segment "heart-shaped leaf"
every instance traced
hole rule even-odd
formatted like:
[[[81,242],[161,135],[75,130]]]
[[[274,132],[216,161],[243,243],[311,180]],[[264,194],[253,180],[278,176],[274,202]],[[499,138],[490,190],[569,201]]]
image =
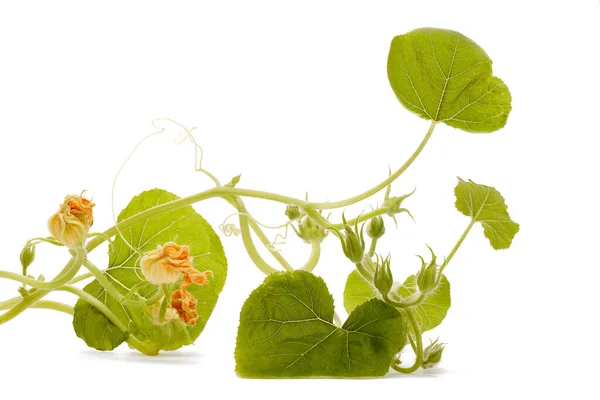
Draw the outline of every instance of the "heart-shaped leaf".
[[[395,308],[375,298],[357,306],[341,328],[333,323],[334,308],[333,299],[322,279],[308,272],[300,271],[274,273],[267,277],[262,285],[255,290],[246,301],[241,312],[235,355],[237,373],[243,377],[312,377],[316,376],[349,377],[383,376],[389,371],[390,362],[403,344],[406,327],[400,314]]]
[[[505,126],[511,107],[511,95],[507,87],[500,78],[492,76],[492,62],[484,50],[469,38],[455,31],[433,28],[420,28],[394,38],[391,44],[387,67],[390,84],[399,101],[408,109],[425,119],[442,122],[448,125],[468,132],[483,133],[492,132]]]

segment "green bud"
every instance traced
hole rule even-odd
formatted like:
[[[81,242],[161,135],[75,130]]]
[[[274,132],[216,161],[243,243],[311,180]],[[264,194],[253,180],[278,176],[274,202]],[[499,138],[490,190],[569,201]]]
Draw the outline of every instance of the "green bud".
[[[348,225],[345,224],[344,233],[339,236],[342,242],[343,251],[347,258],[355,264],[361,263],[363,260],[365,245],[364,237],[362,227],[359,233],[357,225],[353,231]]]
[[[374,284],[377,289],[385,298],[391,290],[393,283],[393,278],[390,267],[391,259],[389,255],[384,259],[378,255],[375,269],[374,280]]]
[[[369,237],[373,239],[378,239],[382,237],[385,233],[385,225],[382,216],[378,216],[371,219],[368,224],[366,230]]]
[[[27,242],[22,251],[20,255],[20,259],[23,270],[24,275],[25,274],[27,269],[33,262],[35,258],[35,244],[33,244],[29,242]]]
[[[422,367],[426,369],[431,368],[441,361],[443,351],[445,347],[445,343],[438,343],[439,338],[438,338],[423,350],[423,360]]]
[[[302,211],[301,211],[299,206],[295,205],[287,205],[286,209],[285,214],[291,221],[299,219],[302,215]]]
[[[436,263],[436,257],[430,247],[432,258],[428,266],[421,257],[422,266],[417,276],[417,284],[421,293],[426,294],[430,293],[435,289],[438,275],[438,267]]]
[[[395,219],[395,215],[401,213],[406,212],[412,219],[412,216],[409,210],[401,207],[402,202],[409,197],[414,193],[416,189],[412,192],[402,196],[398,196],[389,198],[389,193],[386,193],[386,197],[381,207],[387,209],[387,214]]]
[[[296,230],[297,235],[307,243],[322,242],[329,232],[318,225],[310,218],[308,216],[304,216],[299,223],[298,230]]]
[[[236,186],[239,182],[241,178],[241,174],[238,175],[232,178],[230,182],[224,185],[226,187],[232,187],[232,188]]]

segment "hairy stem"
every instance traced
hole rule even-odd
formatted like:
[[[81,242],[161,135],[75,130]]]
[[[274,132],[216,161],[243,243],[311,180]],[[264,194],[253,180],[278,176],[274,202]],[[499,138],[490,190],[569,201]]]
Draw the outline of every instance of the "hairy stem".
[[[98,269],[92,262],[87,259],[83,263],[83,264],[110,295],[118,301],[122,300],[123,296],[110,282],[106,277],[103,272]]]
[[[314,269],[317,265],[320,258],[321,246],[319,242],[315,241],[314,240],[311,244],[311,252],[310,256],[305,265],[300,268],[303,270],[308,271],[310,272],[314,270]]]
[[[368,252],[368,255],[371,259],[375,254],[376,248],[378,240],[378,239],[379,238],[376,237],[372,238]]]
[[[247,212],[241,199],[231,198],[230,201],[238,210],[240,212],[239,217],[240,228],[243,242],[247,252],[253,262],[264,274],[268,275],[278,270],[269,265],[262,257],[254,244],[251,234],[249,224],[249,219],[246,214]]]
[[[415,334],[416,342],[416,358],[414,364],[408,368],[404,368],[399,366],[394,363],[391,364],[391,367],[398,372],[407,374],[415,371],[420,368],[423,362],[423,355],[422,336],[417,322],[415,317],[414,312],[411,308],[405,309],[405,311],[413,330]]]
[[[386,298],[386,302],[400,309],[406,309],[417,306],[423,302],[427,297],[427,296],[421,293],[415,300],[409,302],[401,301],[396,301],[388,297]]]
[[[251,245],[250,249],[246,246],[248,253],[252,250],[256,253],[256,247],[255,247],[248,227],[251,227],[259,239],[275,259],[279,262],[282,267],[288,271],[293,271],[294,269],[280,253],[270,245],[271,243],[258,224],[253,219],[248,216],[249,214],[242,199],[238,197],[225,198],[231,204],[237,209],[239,213],[240,229],[242,233],[245,246],[247,243]],[[268,266],[271,272],[276,271],[276,269],[272,267],[259,255],[258,255],[262,261],[261,263],[263,267]],[[246,225],[246,229],[243,229],[242,225]],[[246,239],[244,236],[245,234],[249,236]],[[259,267],[267,275],[269,274]]]
[[[6,271],[0,271],[0,278],[8,279],[20,282],[30,286],[33,288],[43,290],[53,290],[67,283],[76,275],[80,268],[86,252],[82,249],[76,250],[76,256],[72,258],[62,271],[51,281],[45,282],[27,277],[22,275]]]
[[[425,136],[415,151],[403,165],[385,180],[379,184],[363,193],[345,200],[333,202],[310,202],[304,205],[307,207],[315,209],[335,209],[345,207],[354,204],[371,196],[382,190],[398,178],[401,174],[405,172],[415,160],[424,148],[431,137],[437,122],[432,121],[428,130]]]
[[[70,305],[54,301],[40,300],[30,306],[30,308],[45,309],[49,309],[63,312],[69,314],[73,314],[73,309]],[[0,310],[5,310],[10,308],[19,303],[22,297],[17,297],[0,303]]]
[[[332,209],[344,207],[365,199],[382,190],[399,177],[408,168],[421,152],[429,140],[437,122],[432,122],[425,136],[420,144],[408,160],[395,172],[384,181],[360,195],[345,200],[334,202],[307,202],[293,197],[267,192],[245,189],[234,187],[217,187],[193,195],[156,206],[132,216],[120,222],[115,226],[105,231],[104,235],[96,237],[92,240],[88,242],[87,249],[89,252],[101,244],[109,237],[116,235],[118,230],[124,230],[153,216],[169,211],[190,205],[210,198],[230,196],[240,196],[256,198],[288,204],[296,205],[307,210],[314,209]],[[334,227],[341,226],[341,224],[335,224]]]
[[[85,251],[82,249],[77,249],[75,254],[67,264],[63,270],[59,273],[54,281],[47,282],[52,289],[35,289],[22,299],[10,309],[0,316],[0,325],[11,320],[40,300],[52,290],[57,282],[64,280],[65,276],[69,278],[64,281],[66,282],[74,276],[80,268],[85,258]],[[21,278],[25,278],[17,274],[14,274]],[[29,283],[18,280],[24,283],[30,284]]]
[[[445,260],[439,271],[439,275],[437,283],[441,282],[442,273],[446,267],[452,259],[464,241],[469,233],[471,229],[474,225],[476,221],[473,218],[455,245]]]
[[[46,309],[53,310],[65,313],[70,315],[74,315],[74,310],[72,306],[64,303],[54,301],[40,300],[31,306],[31,308],[42,309]]]

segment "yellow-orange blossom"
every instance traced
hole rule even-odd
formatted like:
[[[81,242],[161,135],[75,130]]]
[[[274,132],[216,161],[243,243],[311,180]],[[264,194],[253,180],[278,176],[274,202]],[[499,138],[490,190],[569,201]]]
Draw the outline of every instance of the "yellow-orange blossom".
[[[212,275],[211,271],[200,272],[193,267],[193,259],[189,254],[190,248],[185,245],[180,246],[172,242],[168,242],[143,256],[140,261],[141,269],[143,274],[148,281],[154,284],[168,284],[177,282],[179,278],[183,276],[179,290],[174,291],[171,295],[171,305],[177,312],[182,321],[189,325],[195,325],[198,315],[196,310],[197,302],[196,298],[186,290],[192,284],[196,284],[203,285],[208,283],[207,275]]]
[[[93,222],[93,207],[96,205],[89,200],[81,196],[73,195],[67,195],[63,203],[59,206],[59,210],[48,219],[48,228],[53,237],[66,246],[72,249],[81,247],[86,237]]]

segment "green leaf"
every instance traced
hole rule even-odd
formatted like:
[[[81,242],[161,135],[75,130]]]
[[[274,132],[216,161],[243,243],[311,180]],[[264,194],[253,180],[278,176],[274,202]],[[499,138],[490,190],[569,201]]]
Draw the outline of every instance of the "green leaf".
[[[128,335],[123,332],[107,319],[105,315],[85,301],[80,300],[75,304],[73,325],[77,336],[85,341],[88,346],[98,350],[110,351],[116,348],[127,339]],[[112,297],[108,296],[101,285],[95,280],[87,285],[84,290],[93,296],[102,300],[116,315],[121,320],[126,322],[129,318],[127,312]]]
[[[421,28],[395,37],[392,41],[388,59],[388,76],[392,89],[401,103],[411,111],[428,120],[443,122],[448,125],[468,132],[485,133],[500,129],[505,125],[511,108],[511,94],[502,80],[492,75],[492,62],[484,50],[469,38],[455,31],[433,28]]]
[[[419,305],[414,307],[415,315],[422,332],[429,330],[439,325],[445,317],[451,304],[450,293],[450,283],[444,275],[439,286],[434,292],[430,293],[424,301]],[[377,298],[378,294],[373,287],[355,269],[348,277],[344,293],[344,301],[345,307],[348,313],[352,312],[357,306],[373,298]],[[389,295],[392,300],[400,301],[404,298],[411,297],[414,293],[418,292],[417,279],[416,274],[408,277],[402,285],[395,283]]]
[[[459,182],[455,189],[456,203],[456,208],[462,213],[472,219],[472,223],[476,222],[480,222],[484,229],[484,234],[492,246],[496,250],[509,248],[514,237],[520,228],[519,224],[511,220],[503,197],[495,188],[479,184],[469,180],[468,182],[458,178]]]
[[[344,291],[344,306],[349,315],[358,305],[359,305],[373,298],[378,298],[379,296],[378,292],[373,285],[369,284],[355,268],[349,275],[347,279]]]
[[[417,322],[422,332],[430,330],[434,328],[440,324],[446,316],[451,305],[450,290],[450,284],[446,277],[442,274],[442,279],[437,289],[428,295],[423,302],[413,308]],[[402,285],[397,285],[390,294],[390,298],[394,300],[398,300],[409,297],[418,291],[417,279],[417,275],[410,275]]]
[[[136,337],[157,350],[173,350],[192,343],[201,333],[215,306],[219,295],[225,283],[227,271],[227,263],[219,237],[210,226],[190,205],[157,215],[120,232],[128,242],[144,253],[169,241],[190,246],[190,254],[194,260],[194,267],[200,271],[211,270],[214,274],[208,285],[191,285],[188,290],[198,301],[198,310],[199,318],[195,326],[188,326],[176,321],[162,326],[154,325],[147,311],[147,307],[141,304],[122,305],[109,295],[96,280],[87,285],[84,290],[100,300],[125,323]],[[125,339],[123,334],[98,311],[80,299],[75,307],[74,326],[76,333],[91,347],[101,350],[111,350]],[[139,267],[138,256],[118,234],[109,252],[109,268],[104,274],[122,294],[128,293],[130,289],[141,283],[143,277]],[[134,198],[118,217],[119,222],[133,215],[157,205],[178,199],[176,195],[160,189],[154,189],[142,193]],[[156,285],[142,283],[137,292],[148,299],[160,289]],[[172,284],[169,289],[173,291],[179,288],[177,284]]]
[[[246,300],[241,313],[235,354],[237,371],[240,376],[254,378],[313,377],[317,376],[350,377],[383,376],[388,372],[390,363],[402,344],[402,338],[406,336],[403,318],[395,308],[377,299],[370,300],[357,307],[341,328],[333,324],[334,307],[333,299],[323,280],[308,272],[300,271],[272,273]]]

